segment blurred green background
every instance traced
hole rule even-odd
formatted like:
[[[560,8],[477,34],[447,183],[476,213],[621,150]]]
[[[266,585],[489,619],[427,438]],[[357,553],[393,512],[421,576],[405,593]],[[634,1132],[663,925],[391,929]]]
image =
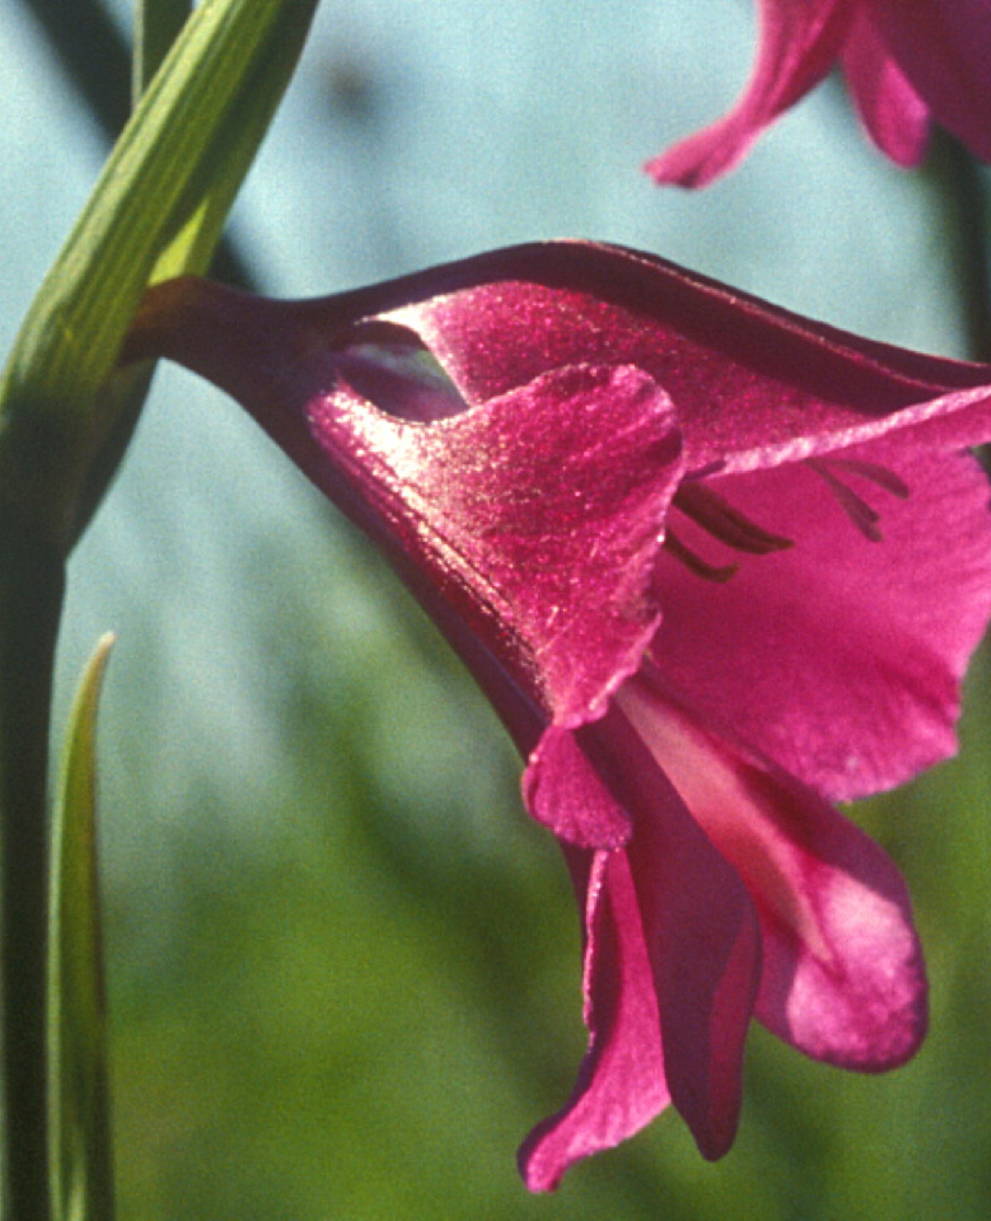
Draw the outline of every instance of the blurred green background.
[[[569,886],[552,842],[521,813],[517,764],[500,726],[425,619],[374,555],[228,400],[175,369],[163,369],[122,473],[74,557],[58,687],[62,714],[83,659],[102,629],[118,631],[101,721],[102,805],[120,1212],[125,1221],[306,1221],[443,1218],[984,1218],[991,1213],[991,1009],[988,665],[972,670],[962,758],[854,814],[902,864],[915,898],[932,977],[932,1035],[913,1064],[885,1078],[860,1078],[811,1063],[754,1029],[740,1139],[723,1163],[703,1163],[678,1119],[667,1115],[633,1141],[572,1171],[555,1197],[529,1198],[515,1177],[514,1148],[531,1125],[566,1099],[581,1052],[578,930]],[[637,168],[670,140],[720,113],[748,72],[753,10],[744,0],[504,0],[325,0],[300,71],[237,208],[232,230],[256,282],[278,295],[326,293],[513,241],[585,235],[653,250],[790,307],[883,339],[953,355],[967,354],[953,203],[936,175],[899,173],[867,147],[835,81],[778,124],[737,174],[700,196],[656,190]],[[0,12],[0,243],[0,339],[5,345],[86,193],[105,150],[99,124],[56,62],[26,0],[6,0]],[[98,4],[67,0],[58,15],[83,47]],[[107,1],[103,12],[126,35],[130,6]],[[112,92],[112,66],[97,42],[90,58]]]

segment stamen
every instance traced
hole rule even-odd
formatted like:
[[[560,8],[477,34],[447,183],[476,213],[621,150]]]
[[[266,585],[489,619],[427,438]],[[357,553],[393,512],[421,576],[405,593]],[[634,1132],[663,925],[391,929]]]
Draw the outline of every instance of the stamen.
[[[876,542],[883,540],[878,524],[882,516],[828,468],[839,467],[867,479],[894,495],[904,499],[910,495],[910,488],[894,473],[881,465],[856,459],[837,457],[807,459],[806,465],[824,480],[849,518],[857,528],[869,541]]]
[[[858,459],[831,457],[827,459],[812,460],[841,467],[870,480],[889,492],[903,499],[909,498],[911,492],[909,486],[896,474],[882,465]]]
[[[772,534],[750,520],[715,491],[699,482],[682,484],[673,498],[673,504],[710,534],[735,550],[761,555],[792,547],[793,541],[783,536]]]
[[[737,571],[737,565],[716,567],[707,563],[685,545],[669,526],[664,537],[663,547],[695,574],[705,579],[719,583],[726,583]]]
[[[882,540],[882,536],[877,526],[881,516],[862,499],[827,469],[820,460],[812,459],[806,464],[824,480],[851,521],[869,541],[878,542]]]

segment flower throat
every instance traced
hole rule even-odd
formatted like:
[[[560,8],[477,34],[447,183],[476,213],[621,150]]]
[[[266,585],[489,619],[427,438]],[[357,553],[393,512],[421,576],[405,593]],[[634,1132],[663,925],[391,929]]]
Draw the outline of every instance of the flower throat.
[[[673,498],[673,508],[708,534],[734,551],[745,555],[762,556],[793,547],[794,540],[782,534],[773,533],[751,520],[719,493],[700,480],[683,484]],[[855,459],[827,457],[808,459],[803,465],[823,481],[852,524],[870,543],[883,541],[880,527],[881,515],[842,477],[853,475],[865,479],[892,495],[905,500],[910,494],[910,489],[898,476],[882,465]],[[720,583],[730,580],[740,567],[738,563],[715,565],[704,559],[685,543],[675,529],[668,526],[663,545],[665,550],[691,571],[704,579]]]

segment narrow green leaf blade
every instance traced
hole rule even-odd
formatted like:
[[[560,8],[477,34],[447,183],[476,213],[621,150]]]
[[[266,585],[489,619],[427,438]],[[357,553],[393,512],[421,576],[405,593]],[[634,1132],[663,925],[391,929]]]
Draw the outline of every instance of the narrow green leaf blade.
[[[107,1025],[97,864],[95,732],[98,702],[113,636],[108,634],[100,639],[81,679],[69,720],[53,828],[48,965],[49,1128],[53,1197],[57,1221],[112,1221],[114,1210],[112,1138],[107,1051]]]
[[[216,187],[210,166],[226,180],[219,196],[228,205],[265,129],[253,113],[248,121],[254,144],[231,158],[227,150],[239,142],[237,113],[250,100],[244,88],[269,63],[285,83],[304,42],[317,0],[203,0],[190,17],[119,139],[88,202],[25,319],[0,384],[0,508],[12,502],[48,524],[50,534],[62,541],[73,534],[76,502],[89,465],[115,423],[122,404],[104,391],[130,318],[160,254],[199,212],[212,236],[223,220],[205,195]],[[188,248],[183,258],[202,262],[207,252],[196,221],[195,255]]]
[[[240,187],[251,166],[297,64],[311,17],[311,3],[289,6],[280,17],[276,31],[265,41],[249,70],[242,76],[236,100],[229,106],[226,119],[218,125],[209,151],[204,155],[196,172],[192,174],[186,191],[173,213],[170,236],[149,276],[149,283],[187,273],[206,273],[228,214]]]
[[[134,0],[134,46],[132,60],[132,101],[137,103],[172,46],[189,15],[192,7],[192,0]]]

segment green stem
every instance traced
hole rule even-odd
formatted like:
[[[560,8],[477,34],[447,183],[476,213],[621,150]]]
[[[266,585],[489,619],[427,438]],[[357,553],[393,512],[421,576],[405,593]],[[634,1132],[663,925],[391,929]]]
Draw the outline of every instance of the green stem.
[[[9,512],[0,526],[0,859],[0,944],[2,948],[4,1133],[6,1144],[3,1191],[4,1217],[14,1221],[50,1221],[51,1211],[47,1131],[46,1004],[47,875],[48,835],[46,806],[49,720],[54,651],[65,580],[62,556],[16,515]]]
[[[141,97],[178,36],[192,8],[191,0],[139,0],[134,9],[135,19],[134,51],[132,58],[132,104],[136,104]]]
[[[960,301],[967,355],[972,360],[991,362],[991,272],[989,268],[988,231],[988,197],[981,169],[964,146],[944,131],[938,130],[934,135],[931,164],[940,202],[945,212],[946,225]]]
[[[148,15],[149,0],[145,0],[135,16],[138,56],[132,60],[125,39],[98,0],[20,0],[24,9],[36,22],[68,84],[74,89],[108,141],[115,141],[129,115],[132,89],[137,96],[139,78],[142,92],[191,8],[190,0],[160,0]],[[214,275],[222,281],[251,289],[255,281],[246,254],[229,235],[222,238],[211,266]]]

